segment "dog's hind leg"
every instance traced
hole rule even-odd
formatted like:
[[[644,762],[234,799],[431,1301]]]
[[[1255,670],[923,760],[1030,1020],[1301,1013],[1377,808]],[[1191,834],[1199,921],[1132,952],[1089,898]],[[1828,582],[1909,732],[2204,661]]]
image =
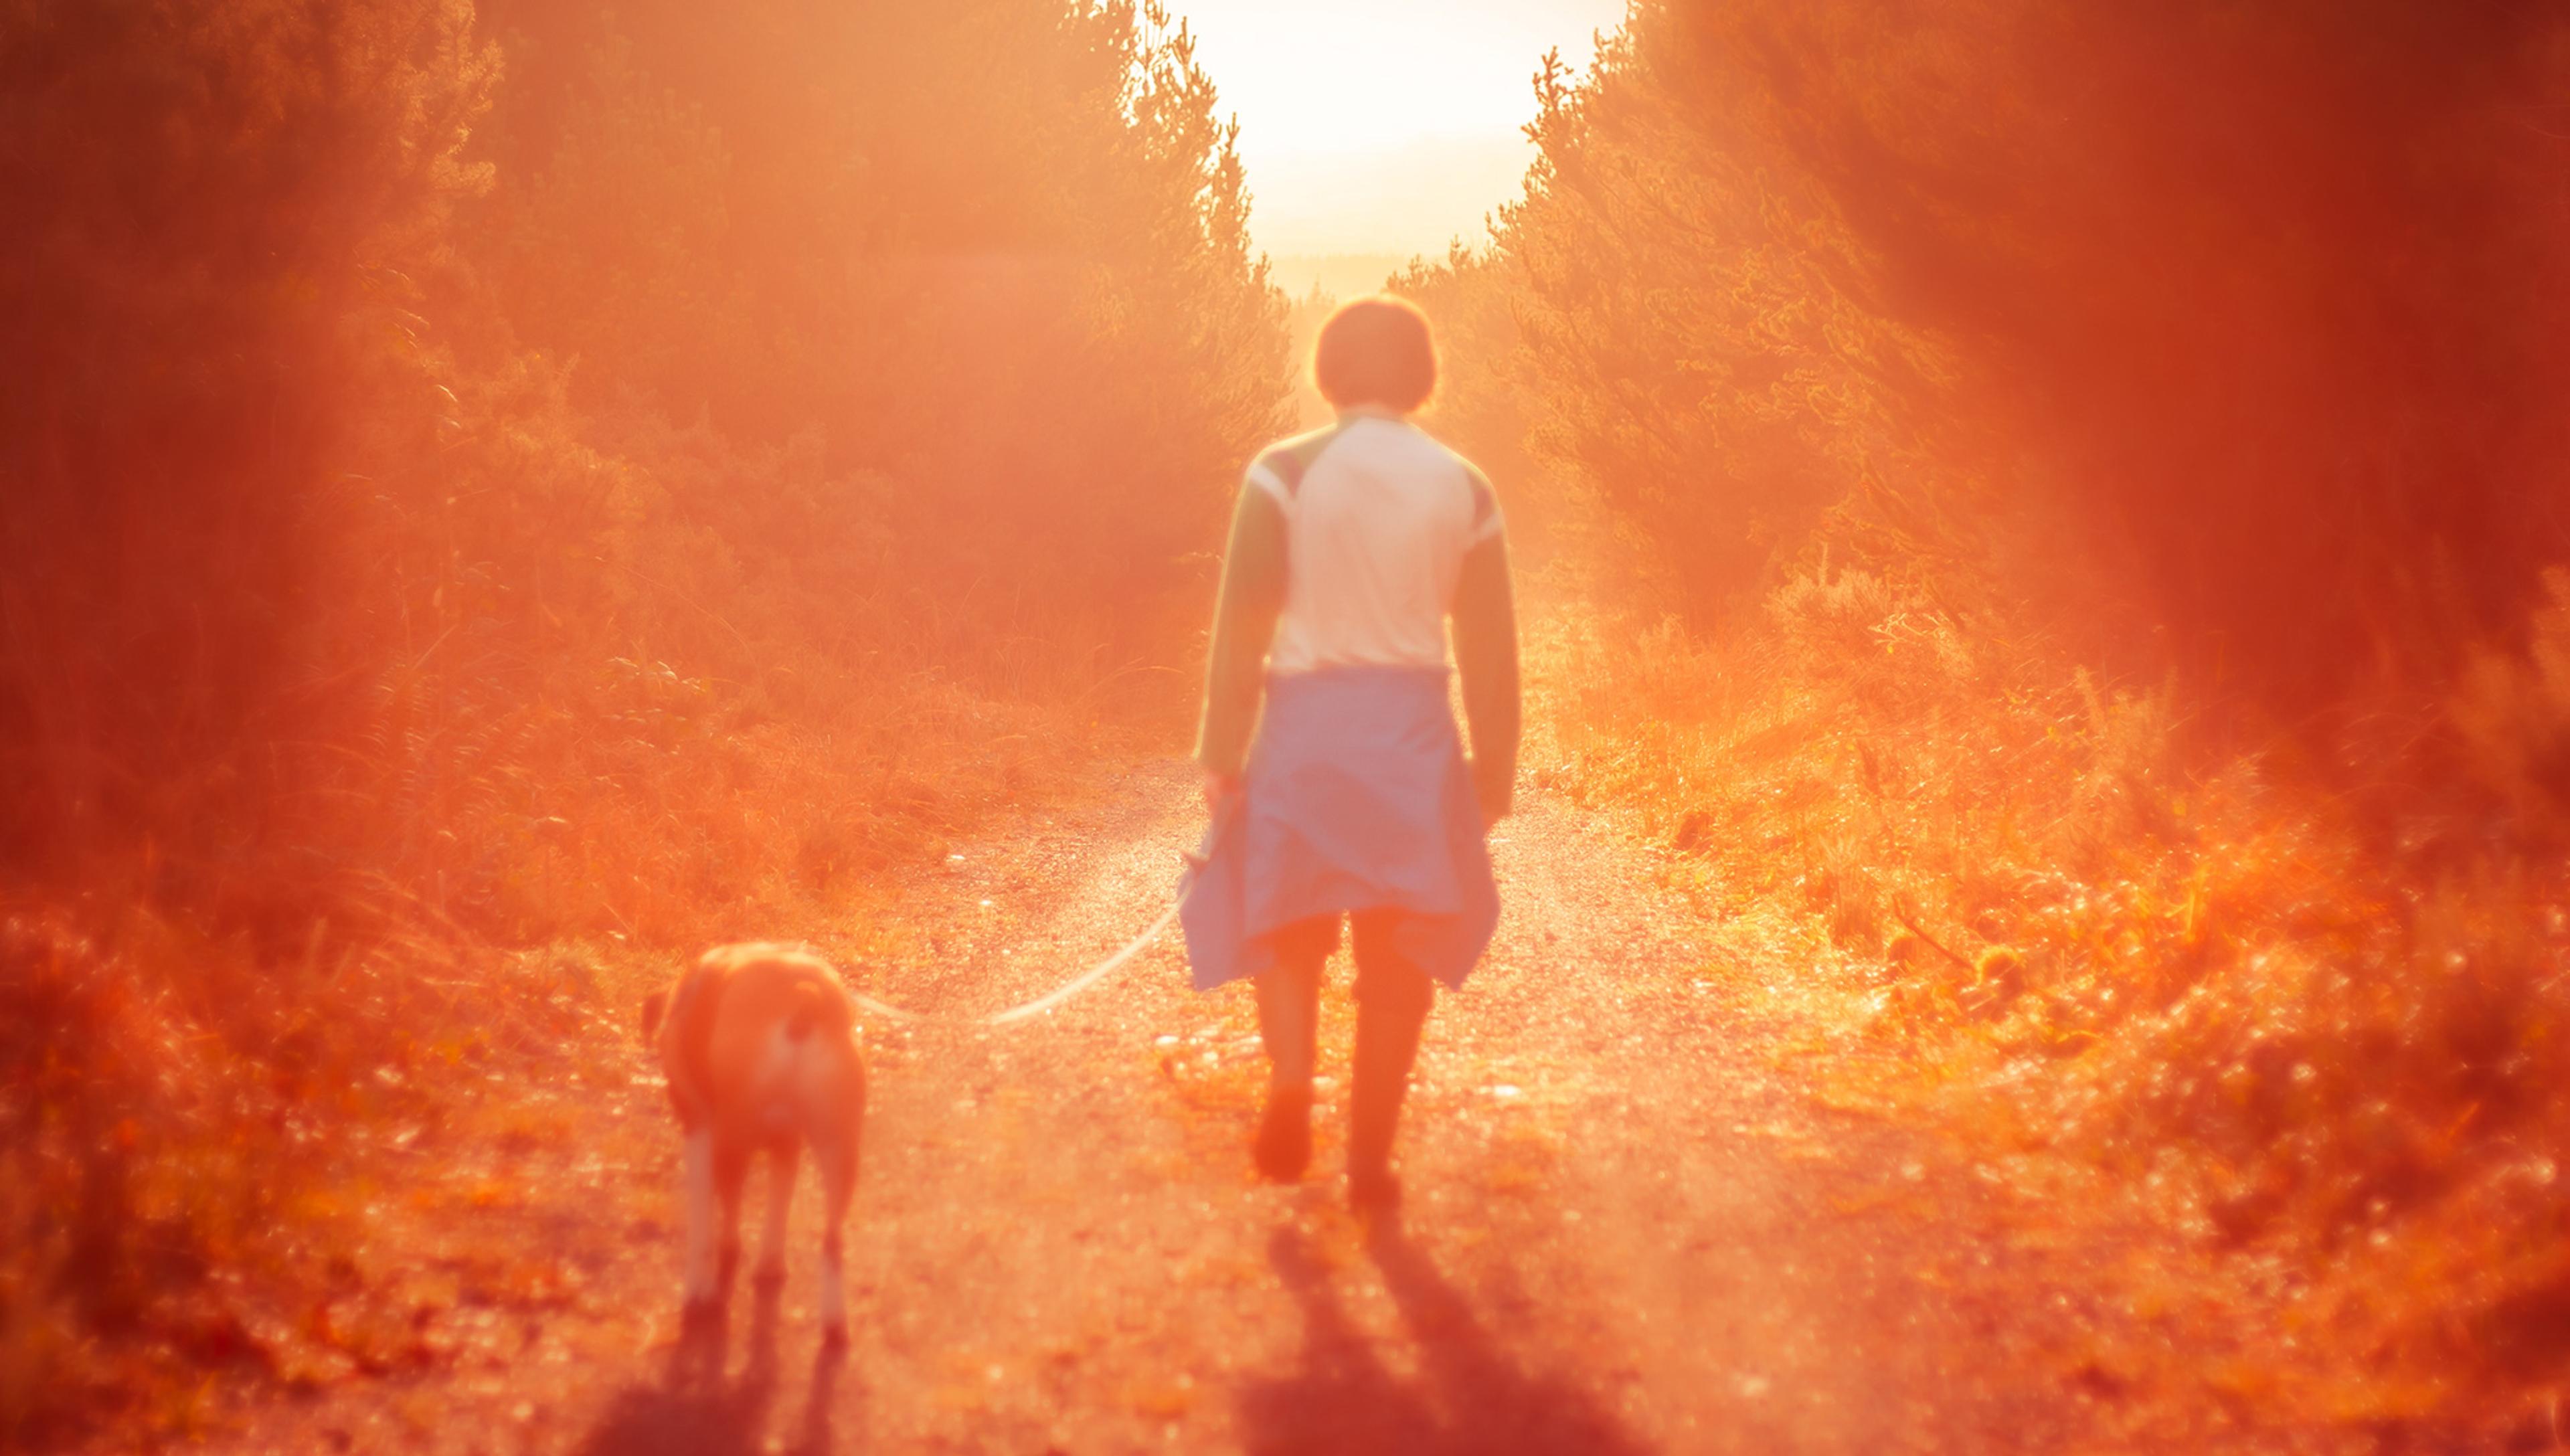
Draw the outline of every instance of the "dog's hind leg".
[[[840,1342],[848,1336],[843,1256],[843,1230],[857,1177],[858,1165],[858,1133],[854,1124],[824,1141],[816,1140],[815,1155],[824,1191],[822,1262],[820,1307],[825,1341]]]
[[[720,1240],[716,1280],[721,1291],[727,1293],[736,1270],[740,1251],[739,1226],[742,1199],[751,1149],[735,1141],[725,1140],[715,1146],[713,1161],[713,1179],[720,1206]]]
[[[686,1234],[683,1279],[684,1302],[691,1313],[711,1308],[717,1298],[719,1281],[716,1249],[715,1172],[712,1128],[700,1125],[684,1134],[682,1164],[686,1209]]]
[[[796,1179],[800,1150],[798,1143],[789,1139],[774,1144],[770,1150],[769,1198],[761,1258],[754,1273],[755,1282],[764,1287],[780,1284],[785,1274],[784,1244],[789,1211]]]

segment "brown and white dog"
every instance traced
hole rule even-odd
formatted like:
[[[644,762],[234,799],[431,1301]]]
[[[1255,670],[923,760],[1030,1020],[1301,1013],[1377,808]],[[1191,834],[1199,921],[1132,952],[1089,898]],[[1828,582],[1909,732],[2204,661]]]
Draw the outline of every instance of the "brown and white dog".
[[[826,1338],[843,1339],[847,1333],[841,1232],[857,1176],[865,1088],[851,1001],[828,962],[798,946],[751,942],[713,947],[667,991],[644,1004],[644,1036],[656,1041],[682,1135],[687,1208],[684,1291],[687,1314],[701,1317],[720,1305],[739,1258],[739,1208],[749,1160],[757,1151],[769,1153],[771,1199],[757,1280],[768,1285],[782,1279],[785,1223],[800,1149],[810,1146],[824,1186],[824,1225],[821,1314]]]

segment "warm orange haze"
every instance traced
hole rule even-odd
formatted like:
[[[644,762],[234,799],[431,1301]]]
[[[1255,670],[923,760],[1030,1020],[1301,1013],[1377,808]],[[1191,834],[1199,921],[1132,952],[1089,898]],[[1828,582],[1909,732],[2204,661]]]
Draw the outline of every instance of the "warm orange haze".
[[[2570,13],[2550,2],[1752,0],[1342,6],[624,0],[7,0],[0,30],[0,1448],[35,1451],[2490,1452],[2557,1448],[2570,1347]]]

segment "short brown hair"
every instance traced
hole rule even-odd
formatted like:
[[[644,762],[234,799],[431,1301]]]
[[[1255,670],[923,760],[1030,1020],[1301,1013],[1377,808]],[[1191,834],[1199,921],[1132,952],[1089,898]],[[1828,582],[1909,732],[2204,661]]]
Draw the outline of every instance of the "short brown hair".
[[[1408,301],[1388,294],[1352,300],[1335,311],[1320,330],[1312,368],[1318,390],[1329,403],[1341,409],[1373,404],[1409,414],[1425,404],[1434,391],[1438,369],[1432,330],[1426,315]]]

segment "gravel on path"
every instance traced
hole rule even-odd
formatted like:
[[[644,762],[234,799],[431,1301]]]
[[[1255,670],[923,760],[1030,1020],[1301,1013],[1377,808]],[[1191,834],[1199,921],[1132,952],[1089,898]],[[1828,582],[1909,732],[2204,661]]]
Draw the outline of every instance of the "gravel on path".
[[[815,1191],[803,1180],[785,1289],[763,1302],[742,1282],[725,1328],[681,1339],[677,1324],[676,1133],[640,1038],[601,1036],[578,1075],[527,1093],[523,1128],[440,1148],[441,1167],[510,1196],[419,1197],[400,1256],[448,1292],[420,1315],[433,1363],[256,1404],[219,1446],[244,1451],[706,1453],[797,1451],[1998,1452],[2076,1446],[2085,1395],[2043,1360],[2050,1274],[1974,1200],[1972,1172],[1924,1134],[1822,1110],[1783,1045],[1793,1037],[1711,952],[1711,928],[1659,885],[1657,859],[1593,815],[1539,794],[1494,833],[1506,913],[1489,959],[1433,1016],[1400,1146],[1409,1198],[1400,1227],[1370,1235],[1345,1214],[1339,1164],[1349,1021],[1343,958],[1326,999],[1320,1134],[1311,1179],[1293,1188],[1258,1184],[1245,1149],[1265,1077],[1247,988],[1193,994],[1172,933],[1082,997],[1030,1022],[994,1030],[966,1020],[1040,993],[1115,947],[1162,909],[1201,818],[1186,765],[1156,762],[1113,775],[1088,806],[959,853],[902,881],[893,917],[815,940],[864,991],[933,1018],[865,1026],[872,1099],[850,1243],[853,1341],[842,1356],[820,1350],[813,1311]]]

